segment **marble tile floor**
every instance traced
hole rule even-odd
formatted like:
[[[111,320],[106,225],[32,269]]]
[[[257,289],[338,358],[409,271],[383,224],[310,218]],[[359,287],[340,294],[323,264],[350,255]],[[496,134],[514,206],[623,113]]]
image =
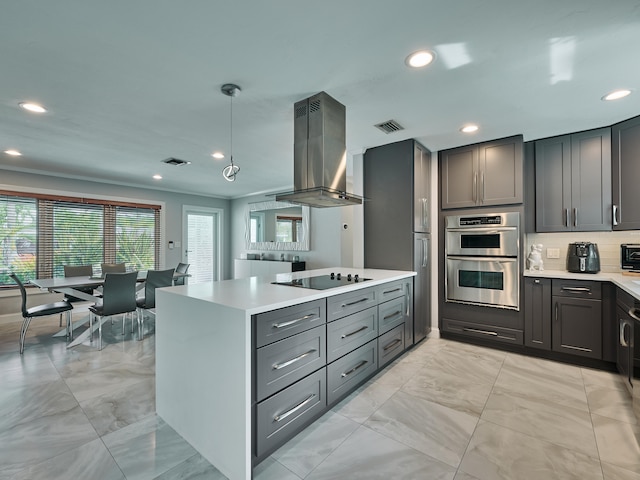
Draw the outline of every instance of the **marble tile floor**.
[[[640,425],[635,421],[629,397],[617,375],[430,337],[386,368],[258,466],[253,475],[258,480],[383,479],[447,479],[456,480],[573,479],[640,480]],[[101,352],[87,342],[67,351],[64,339],[50,337],[58,328],[57,317],[32,322],[23,358],[18,353],[19,320],[0,323],[0,479],[222,479],[226,478],[155,414],[155,354],[153,318],[145,322],[145,339],[139,342],[128,332],[123,338],[119,322],[104,327],[104,348]]]

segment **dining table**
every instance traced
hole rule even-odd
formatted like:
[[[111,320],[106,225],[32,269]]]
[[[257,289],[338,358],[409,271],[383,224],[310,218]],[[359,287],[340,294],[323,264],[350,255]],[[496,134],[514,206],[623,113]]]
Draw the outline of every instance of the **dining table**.
[[[79,289],[83,287],[90,287],[97,288],[103,285],[105,280],[103,276],[72,276],[68,277],[40,278],[32,279],[29,283],[41,289],[51,292],[62,293],[69,297],[75,297],[86,301],[95,303],[101,300],[99,296],[90,294]],[[67,349],[78,345],[88,338],[91,333],[91,327],[88,328],[74,339],[72,331],[90,321],[88,316],[72,322],[71,329],[70,341],[67,345]],[[139,270],[137,277],[136,291],[143,289],[147,274],[147,270]],[[187,277],[191,274],[174,272],[173,279]],[[53,335],[54,337],[67,336],[67,329],[65,328]],[[101,317],[100,322],[102,323],[110,317]],[[93,330],[97,331],[98,325],[94,325]]]

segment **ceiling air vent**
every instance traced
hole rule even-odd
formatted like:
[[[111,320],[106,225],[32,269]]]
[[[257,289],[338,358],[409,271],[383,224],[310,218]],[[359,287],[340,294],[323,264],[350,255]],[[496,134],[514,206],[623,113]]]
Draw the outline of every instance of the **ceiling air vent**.
[[[394,120],[390,120],[385,122],[384,122],[374,125],[374,126],[382,131],[387,134],[389,134],[397,131],[404,130],[404,126],[403,128],[399,123]]]
[[[188,165],[192,162],[171,157],[162,161],[162,162],[170,165],[179,166]]]

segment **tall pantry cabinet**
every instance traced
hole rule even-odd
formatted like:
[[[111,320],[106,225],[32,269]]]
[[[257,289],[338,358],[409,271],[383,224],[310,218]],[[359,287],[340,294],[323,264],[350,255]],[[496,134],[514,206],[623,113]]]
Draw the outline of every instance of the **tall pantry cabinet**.
[[[417,275],[414,279],[414,317],[413,342],[409,338],[406,344],[416,343],[426,337],[431,328],[430,307],[431,290],[430,279],[431,262],[430,257],[430,180],[431,152],[413,139],[403,141],[368,149],[364,156],[363,176],[364,180],[364,263],[366,268],[374,268],[417,271]]]

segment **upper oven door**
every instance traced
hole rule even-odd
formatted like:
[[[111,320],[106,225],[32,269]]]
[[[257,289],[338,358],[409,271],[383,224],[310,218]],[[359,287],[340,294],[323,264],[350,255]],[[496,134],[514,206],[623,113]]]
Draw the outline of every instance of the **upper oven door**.
[[[498,307],[519,310],[519,271],[518,260],[513,258],[461,257],[449,256],[446,259],[446,301],[476,304],[487,306]]]
[[[518,256],[519,248],[519,233],[517,227],[472,227],[468,228],[448,228],[446,231],[446,255],[493,256],[509,256],[514,257]]]

